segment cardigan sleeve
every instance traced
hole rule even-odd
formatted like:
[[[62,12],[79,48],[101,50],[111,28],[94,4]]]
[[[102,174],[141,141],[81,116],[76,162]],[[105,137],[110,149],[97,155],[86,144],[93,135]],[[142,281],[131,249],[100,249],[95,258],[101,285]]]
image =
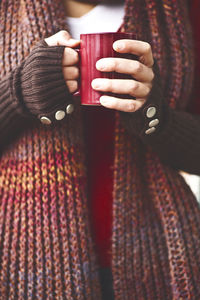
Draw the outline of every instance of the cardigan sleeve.
[[[192,27],[194,40],[195,41],[194,45],[195,55],[195,71],[194,90],[193,98],[191,100],[189,108],[189,112],[196,113],[200,114],[200,32],[200,20],[199,16],[200,12],[200,1],[198,0],[190,0],[189,3],[189,7],[190,19]]]
[[[139,136],[143,143],[150,146],[156,152],[165,163],[176,169],[188,172],[194,174],[200,175],[200,36],[199,32],[200,26],[200,20],[199,16],[200,8],[200,0],[191,0],[189,3],[191,24],[193,31],[195,51],[195,66],[196,64],[195,74],[194,91],[193,96],[190,102],[190,106],[187,112],[173,110],[163,101],[164,97],[163,97],[159,82],[159,74],[157,68],[155,70],[155,75],[156,73],[152,90],[144,106],[135,113],[122,113],[121,115],[125,126],[130,133]],[[159,124],[152,126],[156,129],[150,129],[151,121],[159,119]],[[148,111],[152,111],[152,107],[154,107],[153,112],[156,114],[151,117],[147,117]]]
[[[198,113],[198,109],[200,109],[200,86],[196,83],[192,100],[193,106],[193,112],[191,107],[189,112],[179,111],[170,108],[167,103],[163,100],[164,98],[159,80],[159,73],[155,65],[155,76],[152,90],[144,106],[134,113],[121,113],[122,120],[125,126],[130,133],[136,135],[141,139],[143,143],[151,147],[159,156],[164,163],[176,169],[188,172],[188,173],[200,175],[200,116]],[[197,65],[195,79],[198,83],[200,76],[200,65],[197,60]],[[198,53],[200,53],[200,42],[199,44]],[[194,104],[196,105],[194,110]]]
[[[44,41],[40,41],[24,61],[4,78],[0,82],[0,149],[9,141],[13,139],[18,131],[32,121],[37,120],[44,116],[53,121],[55,121],[55,112],[59,110],[66,110],[66,107],[72,102],[72,98],[67,88],[62,71],[62,59],[64,48],[63,46],[59,46],[49,47]]]
[[[122,113],[122,118],[125,125],[130,132],[139,136],[143,143],[150,146],[160,157],[165,163],[176,169],[188,172],[194,174],[200,175],[200,81],[200,33],[199,35],[200,21],[199,15],[200,9],[200,4],[199,0],[192,0],[190,3],[190,12],[192,29],[193,29],[196,62],[194,89],[193,98],[190,102],[189,112],[178,111],[170,108],[163,100],[164,99],[159,81],[159,73],[157,68],[154,70],[156,74],[152,90],[144,106],[140,110],[135,113]],[[151,121],[159,119],[159,124],[152,126],[156,129],[150,129]],[[153,111],[156,115],[149,114],[153,117],[147,117],[148,111],[152,111],[152,107],[154,107]]]
[[[139,137],[145,145],[152,147],[153,149],[165,163],[174,168],[194,174],[200,174],[200,115],[196,115],[191,113],[171,109],[163,99],[162,90],[159,83],[159,76],[156,74],[154,81],[152,90],[144,106],[137,111],[132,113],[120,113],[124,125],[129,132],[130,133]]]

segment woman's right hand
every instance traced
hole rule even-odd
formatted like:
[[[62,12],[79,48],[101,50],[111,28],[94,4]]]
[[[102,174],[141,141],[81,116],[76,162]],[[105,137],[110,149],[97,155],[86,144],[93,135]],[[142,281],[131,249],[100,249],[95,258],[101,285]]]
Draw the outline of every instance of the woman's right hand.
[[[80,42],[79,40],[72,39],[70,35],[67,31],[63,30],[62,30],[57,33],[45,39],[45,41],[48,45],[49,46],[63,46],[67,47],[64,50],[62,62],[62,68],[65,81],[70,93],[74,93],[78,88],[79,69],[78,69],[77,65],[79,60],[79,57],[77,51],[72,48],[74,48],[79,46]]]
[[[79,72],[77,64],[79,60],[79,56],[77,52],[74,48],[79,46],[80,41],[72,39],[70,35],[67,31],[61,31],[43,40],[39,41],[24,60],[11,74],[12,82],[10,85],[12,86],[12,93],[14,101],[19,104],[18,110],[20,114],[30,117],[31,115],[39,119],[44,123],[43,120],[49,120],[44,124],[50,124],[55,121],[62,120],[66,114],[70,114],[73,112],[74,106],[72,94],[78,89],[78,82]]]

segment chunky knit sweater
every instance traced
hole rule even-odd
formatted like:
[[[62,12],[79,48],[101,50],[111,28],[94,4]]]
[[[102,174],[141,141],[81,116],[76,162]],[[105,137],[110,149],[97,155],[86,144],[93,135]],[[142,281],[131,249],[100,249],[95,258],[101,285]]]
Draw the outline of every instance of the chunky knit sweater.
[[[64,47],[48,47],[43,41],[34,47],[41,39],[65,28],[65,18],[61,1],[49,1],[30,0],[26,1],[2,0],[0,6],[0,44],[0,70],[1,74],[0,91],[0,142],[1,146],[0,177],[0,299],[101,299],[97,259],[91,232],[87,196],[86,147],[80,105],[76,101],[74,112],[67,115],[63,121],[54,121],[55,112],[59,109],[64,109],[74,101],[67,90],[62,74],[61,61]],[[156,62],[153,88],[144,107],[135,113],[115,113],[115,156],[113,166],[112,243],[112,254],[111,258],[115,299],[199,299],[200,295],[200,214],[199,207],[192,193],[179,174],[179,168],[200,175],[200,134],[199,117],[184,112],[192,95],[193,67],[193,49],[186,1],[162,1],[127,0],[123,30],[137,32],[138,37],[151,43]],[[149,123],[154,118],[158,118],[160,122],[153,134],[144,133],[149,129]],[[38,119],[42,116],[47,116],[53,121],[51,126],[43,126]],[[156,115],[148,118],[149,107],[156,107]]]

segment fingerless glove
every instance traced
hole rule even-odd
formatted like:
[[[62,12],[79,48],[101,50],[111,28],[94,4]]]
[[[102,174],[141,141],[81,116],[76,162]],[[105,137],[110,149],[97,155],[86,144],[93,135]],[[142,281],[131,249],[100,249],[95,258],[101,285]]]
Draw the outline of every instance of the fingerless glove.
[[[62,69],[62,58],[65,46],[49,46],[42,40],[32,51],[22,64],[13,71],[11,90],[13,101],[17,102],[18,112],[26,116],[34,116],[38,118],[46,117],[53,121],[55,120],[55,113],[61,110],[65,112],[68,105],[72,102],[72,98],[69,92],[64,79]]]
[[[55,46],[51,47],[46,44],[45,41],[40,41],[22,63],[18,66],[4,78],[0,82],[0,148],[6,145],[8,141],[12,141],[18,131],[27,126],[31,122],[39,119],[50,120],[50,123],[57,122],[55,115],[59,110],[65,114],[73,111],[73,100],[65,82],[62,70],[62,58],[64,50],[64,46]]]

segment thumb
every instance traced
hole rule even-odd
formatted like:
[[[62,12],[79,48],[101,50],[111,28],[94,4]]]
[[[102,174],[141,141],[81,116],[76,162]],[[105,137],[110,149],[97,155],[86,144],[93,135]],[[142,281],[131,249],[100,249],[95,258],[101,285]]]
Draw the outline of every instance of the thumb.
[[[61,30],[55,34],[45,39],[45,43],[46,42],[48,46],[61,46],[72,47],[77,47],[79,45],[80,41],[78,40],[72,39],[70,34],[66,31],[65,30]]]

